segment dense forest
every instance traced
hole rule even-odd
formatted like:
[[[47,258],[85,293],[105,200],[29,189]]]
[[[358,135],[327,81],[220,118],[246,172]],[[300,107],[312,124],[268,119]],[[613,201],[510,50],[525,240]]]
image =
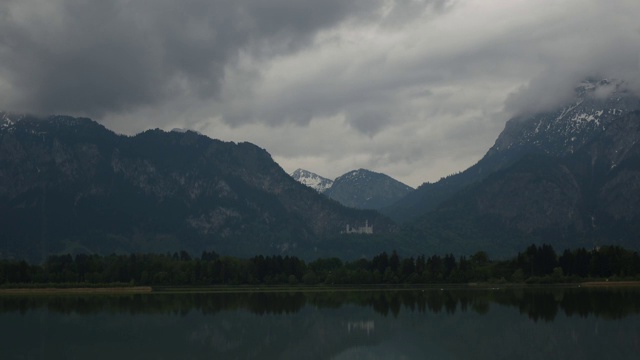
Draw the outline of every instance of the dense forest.
[[[112,255],[106,256],[81,254],[51,256],[42,264],[30,264],[25,261],[0,260],[0,287],[61,285],[76,286],[100,286],[110,284],[149,285],[304,285],[379,284],[426,284],[483,282],[540,283],[577,282],[593,279],[636,279],[640,277],[640,257],[638,253],[615,246],[607,246],[589,250],[583,248],[563,251],[559,256],[551,245],[531,246],[510,260],[491,260],[485,252],[478,252],[472,256],[436,255],[429,256],[401,257],[394,251],[390,254],[384,252],[370,259],[343,261],[337,258],[322,258],[308,263],[294,256],[256,256],[246,259],[222,256],[214,252],[204,252],[198,257],[192,257],[189,253]]]

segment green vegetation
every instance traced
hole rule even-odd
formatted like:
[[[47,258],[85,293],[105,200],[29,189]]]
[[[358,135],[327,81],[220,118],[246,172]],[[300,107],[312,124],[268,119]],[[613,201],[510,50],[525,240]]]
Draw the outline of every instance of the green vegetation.
[[[51,256],[42,265],[32,265],[24,261],[0,260],[0,286],[7,287],[61,286],[65,287],[82,286],[98,286],[109,284],[138,286],[267,285],[313,285],[386,284],[499,283],[543,283],[580,282],[605,279],[622,280],[637,280],[640,275],[640,257],[637,253],[613,245],[592,250],[583,249],[565,250],[559,257],[550,245],[532,245],[511,260],[491,260],[486,253],[481,251],[468,258],[464,256],[457,258],[450,254],[444,256],[434,255],[401,258],[394,250],[390,255],[384,252],[370,259],[346,261],[336,258],[323,258],[307,263],[297,257],[287,256],[257,256],[247,259],[221,256],[214,252],[203,252],[199,258],[194,258],[185,251],[171,254],[140,254],[103,256],[82,254]]]

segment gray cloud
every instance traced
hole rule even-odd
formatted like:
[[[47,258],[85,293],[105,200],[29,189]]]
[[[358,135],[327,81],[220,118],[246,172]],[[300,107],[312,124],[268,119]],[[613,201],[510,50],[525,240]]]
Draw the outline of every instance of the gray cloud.
[[[623,79],[632,90],[640,89],[640,65],[636,59],[640,53],[640,32],[637,22],[640,11],[636,2],[624,0],[615,0],[606,4],[594,1],[583,7],[577,7],[571,17],[563,18],[560,25],[541,26],[537,31],[514,40],[519,41],[525,40],[525,46],[521,47],[527,56],[537,60],[528,67],[535,70],[529,81],[506,99],[505,108],[513,114],[524,114],[552,109],[563,103],[572,99],[575,95],[574,89],[579,82],[588,78],[599,79]],[[513,44],[514,49],[519,48]]]
[[[4,0],[0,8],[0,75],[12,90],[11,102],[2,105],[47,112],[76,112],[99,116],[107,112],[122,112],[139,106],[165,102],[167,98],[187,94],[204,98],[215,96],[219,91],[226,66],[237,58],[239,51],[249,49],[255,55],[267,56],[282,55],[305,46],[318,30],[329,27],[355,16],[370,16],[378,1],[359,0],[353,1],[272,0],[268,1],[252,0],[186,0],[178,2],[167,0],[128,1],[124,0],[89,1],[61,0]]]

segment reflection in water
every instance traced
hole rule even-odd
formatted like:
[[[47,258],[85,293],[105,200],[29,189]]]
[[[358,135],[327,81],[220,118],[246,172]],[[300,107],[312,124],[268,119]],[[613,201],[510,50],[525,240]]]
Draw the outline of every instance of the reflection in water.
[[[483,289],[308,292],[256,293],[200,293],[105,296],[0,296],[0,359],[57,358],[82,358],[105,359],[119,358],[321,359],[416,359],[433,358],[446,359],[545,358],[616,359],[635,358],[640,348],[640,289],[621,289],[548,288],[544,289]]]
[[[19,312],[23,314],[34,309],[45,308],[49,311],[66,314],[90,314],[100,312],[122,312],[134,314],[178,314],[183,316],[192,311],[197,311],[203,314],[214,314],[222,311],[245,310],[257,315],[276,314],[290,314],[298,312],[307,305],[323,309],[337,309],[348,304],[371,308],[380,315],[397,317],[402,309],[420,313],[441,313],[454,314],[458,311],[470,311],[486,315],[492,303],[516,308],[533,320],[553,321],[560,311],[569,316],[575,315],[583,317],[593,315],[614,319],[640,313],[640,288],[577,288],[514,288],[492,289],[454,289],[338,291],[298,292],[189,293],[161,293],[126,295],[97,295],[19,296],[15,295],[0,297],[0,312]]]
[[[347,327],[349,334],[350,332],[358,330],[365,331],[368,335],[375,330],[375,323],[372,319],[368,321],[356,321],[354,322],[350,321],[347,323]]]

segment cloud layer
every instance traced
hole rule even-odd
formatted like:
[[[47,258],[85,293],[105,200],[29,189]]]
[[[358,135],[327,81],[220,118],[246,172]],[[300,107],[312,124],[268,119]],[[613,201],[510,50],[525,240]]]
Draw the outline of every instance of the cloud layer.
[[[635,0],[536,0],[422,0],[324,0],[185,0],[178,2],[167,0],[4,0],[0,6],[0,109],[17,112],[56,113],[90,116],[118,132],[133,133],[149,128],[193,128],[218,139],[253,142],[267,149],[288,172],[300,166],[331,178],[360,166],[385,173],[415,186],[461,170],[477,161],[489,148],[510,116],[555,106],[568,98],[577,81],[589,76],[623,78],[635,89],[640,91],[640,8]]]

